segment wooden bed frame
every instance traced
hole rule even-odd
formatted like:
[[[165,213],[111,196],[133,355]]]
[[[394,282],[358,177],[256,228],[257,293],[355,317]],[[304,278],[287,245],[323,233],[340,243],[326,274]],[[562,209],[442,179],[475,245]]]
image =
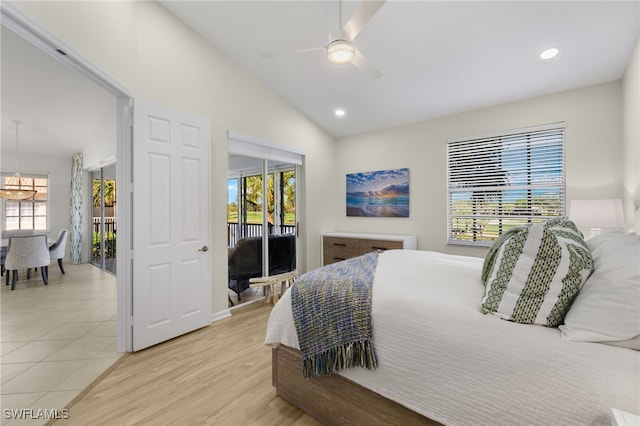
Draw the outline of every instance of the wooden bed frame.
[[[299,351],[283,345],[272,348],[272,384],[276,389],[278,395],[325,425],[440,425],[440,424],[349,380],[338,374],[313,378],[303,378],[302,373],[302,358]]]

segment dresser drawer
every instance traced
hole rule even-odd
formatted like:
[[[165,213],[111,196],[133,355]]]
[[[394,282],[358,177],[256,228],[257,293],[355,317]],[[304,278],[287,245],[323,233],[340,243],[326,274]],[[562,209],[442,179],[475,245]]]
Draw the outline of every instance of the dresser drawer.
[[[358,240],[349,238],[333,237],[325,237],[323,239],[323,264],[328,264],[354,257],[358,255]]]
[[[417,240],[415,236],[411,235],[402,235],[380,234],[358,233],[332,232],[322,236],[323,247],[322,245],[322,255],[323,265],[326,265],[376,251],[381,251],[395,249],[406,249],[417,250]]]
[[[380,240],[362,239],[358,241],[358,254],[360,255],[376,251],[381,251],[395,249],[403,249],[404,246],[403,241]]]

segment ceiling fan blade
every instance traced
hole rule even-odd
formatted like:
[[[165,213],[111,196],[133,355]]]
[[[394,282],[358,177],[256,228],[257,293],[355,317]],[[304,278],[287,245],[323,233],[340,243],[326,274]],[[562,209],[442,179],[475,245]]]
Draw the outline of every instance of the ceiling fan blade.
[[[370,78],[375,79],[382,77],[382,75],[357,48],[356,53],[354,58],[351,63],[360,71],[366,73]]]
[[[325,47],[312,47],[314,48],[309,48],[294,50],[283,51],[264,53],[261,56],[265,59],[270,59],[275,57],[288,55],[302,53],[310,51],[319,50],[325,50]]]
[[[353,41],[369,20],[373,17],[386,1],[387,0],[363,0],[362,2],[354,14],[342,28],[343,33],[348,37],[349,41]]]

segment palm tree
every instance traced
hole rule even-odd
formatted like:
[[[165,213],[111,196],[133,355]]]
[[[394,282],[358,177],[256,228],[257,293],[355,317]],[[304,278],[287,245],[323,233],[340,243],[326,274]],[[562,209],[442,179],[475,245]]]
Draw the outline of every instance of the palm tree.
[[[116,201],[116,180],[104,180],[104,202],[105,206],[112,206]],[[100,180],[95,178],[93,181],[93,207],[100,207],[101,203]]]
[[[285,200],[285,212],[294,212],[295,210],[296,185],[295,178],[295,171],[287,171],[283,173],[284,198]]]
[[[262,175],[254,175],[245,177],[245,209],[253,211],[260,211],[264,206],[262,195]],[[295,171],[286,171],[281,173],[281,185],[283,189],[282,195],[284,212],[290,213],[295,212]],[[275,208],[274,194],[275,186],[274,173],[269,173],[267,180],[267,200],[266,205],[268,220],[269,223],[273,224],[274,220],[273,216]]]
[[[284,210],[285,213],[295,213],[296,203],[296,188],[295,171],[284,171],[282,177],[283,186]],[[295,216],[293,222],[295,225]]]

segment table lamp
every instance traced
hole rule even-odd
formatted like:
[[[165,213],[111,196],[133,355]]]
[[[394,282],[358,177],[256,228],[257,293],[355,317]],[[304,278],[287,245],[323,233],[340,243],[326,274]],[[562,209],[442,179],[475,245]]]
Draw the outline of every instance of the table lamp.
[[[573,221],[578,228],[590,228],[592,237],[600,234],[602,228],[624,228],[625,224],[622,203],[622,199],[588,199],[586,200],[572,200],[570,204],[570,210],[569,219]]]

